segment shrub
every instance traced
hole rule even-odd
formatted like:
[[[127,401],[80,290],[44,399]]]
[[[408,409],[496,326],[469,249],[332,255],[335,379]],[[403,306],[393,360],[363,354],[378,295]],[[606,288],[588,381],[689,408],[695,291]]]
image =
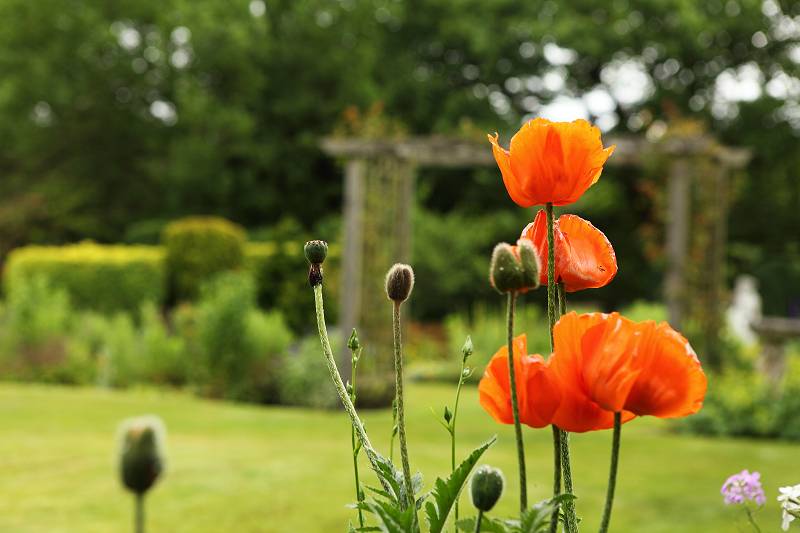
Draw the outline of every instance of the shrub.
[[[14,293],[29,280],[36,277],[44,277],[54,289],[62,289],[67,293],[72,304],[79,309],[89,309],[108,313],[118,311],[137,311],[143,302],[161,303],[164,297],[165,277],[163,254],[160,248],[151,246],[102,245],[91,242],[62,246],[29,246],[16,249],[10,253],[4,272],[4,287],[9,298],[14,298]]]
[[[245,267],[253,276],[257,283],[259,306],[268,309],[280,309],[293,331],[301,332],[309,327],[308,312],[314,308],[313,293],[305,282],[308,266],[303,253],[303,242],[268,242],[248,243],[245,248]],[[339,282],[339,261],[340,255],[338,247],[331,246],[324,266],[326,293],[329,303],[326,309],[332,320],[336,320],[338,286]]]
[[[55,289],[44,277],[36,276],[29,279],[20,279],[8,299],[3,311],[2,350],[2,374],[6,377],[23,380],[65,383],[89,383],[94,377],[94,362],[84,354],[72,352],[69,348],[67,335],[70,327],[72,311],[68,295],[63,289]]]
[[[151,304],[145,304],[142,308],[140,315],[140,347],[142,359],[142,378],[147,381],[153,383],[175,385],[183,385],[188,381],[190,372],[185,340],[180,336],[171,334],[163,318],[156,307]]]
[[[163,242],[166,248],[166,262],[173,296],[179,299],[192,299],[198,295],[201,285],[209,280],[216,274],[241,267],[244,259],[245,231],[239,226],[222,218],[212,217],[190,217],[167,224],[163,234]]]
[[[203,364],[199,376],[207,394],[235,399],[267,402],[276,401],[282,359],[291,341],[292,337],[280,313],[265,314],[257,310],[255,299],[256,292],[252,278],[242,273],[231,272],[220,275],[204,287],[192,330],[197,333],[193,344],[200,349]]]
[[[319,338],[310,336],[303,339],[296,350],[287,357],[279,386],[281,404],[319,408],[332,408],[338,405],[339,400],[330,378],[327,368],[323,362]],[[331,340],[334,353],[340,353],[341,343],[338,336],[334,336]],[[356,383],[361,389],[361,379]]]

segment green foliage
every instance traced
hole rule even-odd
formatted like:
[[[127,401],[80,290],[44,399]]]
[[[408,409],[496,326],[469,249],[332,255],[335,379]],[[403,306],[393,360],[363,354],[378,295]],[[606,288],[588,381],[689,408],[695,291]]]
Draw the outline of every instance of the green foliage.
[[[145,302],[160,304],[164,300],[165,276],[163,253],[160,248],[148,246],[101,245],[90,242],[83,243],[64,246],[31,246],[15,249],[9,256],[3,277],[6,294],[12,299],[15,293],[26,281],[38,276],[45,277],[54,288],[63,289],[69,296],[74,307],[105,312],[125,311],[134,312]]]
[[[246,236],[242,228],[224,219],[216,217],[190,217],[173,222],[164,227],[163,242],[166,249],[166,259],[170,282],[174,295],[179,299],[190,299],[196,297],[199,293],[201,285],[208,281],[215,275],[222,272],[240,268],[244,262],[244,247]]]
[[[573,495],[567,494],[562,494],[548,500],[544,500],[537,503],[525,510],[520,519],[509,519],[505,520],[490,518],[484,515],[481,522],[481,531],[488,533],[543,533],[549,530],[553,511],[571,499],[575,499]],[[459,530],[471,533],[475,531],[476,518],[469,518],[458,521],[457,526]]]
[[[310,336],[302,339],[296,349],[288,353],[285,359],[279,385],[280,404],[322,408],[333,408],[339,405],[339,399],[331,382],[329,373],[325,367],[318,337]],[[338,337],[331,338],[333,353],[340,353],[341,343]],[[359,375],[358,386],[358,395],[361,396],[362,383]]]
[[[486,450],[496,441],[496,436],[469,453],[471,454],[459,464],[446,480],[436,479],[432,493],[433,501],[429,501],[424,505],[430,533],[440,533],[444,527],[450,512],[456,501],[474,466]]]
[[[205,385],[207,394],[235,399],[268,402],[277,400],[282,357],[293,338],[280,314],[265,315],[256,309],[256,292],[252,278],[242,273],[230,272],[221,274],[204,287],[197,308],[196,324],[197,342],[201,350],[202,366],[199,378]]]
[[[678,427],[694,433],[721,436],[776,438],[791,440],[800,440],[800,421],[796,415],[800,410],[800,361],[795,357],[790,357],[784,379],[777,387],[759,373],[748,367],[738,368],[727,368],[723,373],[709,375],[709,388],[702,410],[697,414],[680,421]]]
[[[302,332],[308,329],[309,309],[314,309],[313,296],[305,281],[309,266],[304,256],[301,241],[274,241],[270,242],[250,242],[245,247],[245,269],[251,273],[256,281],[258,289],[258,303],[263,308],[274,308],[282,311],[290,327],[297,332]],[[330,245],[326,262],[322,266],[327,304],[326,311],[332,321],[336,320],[338,306],[340,251],[336,245]]]

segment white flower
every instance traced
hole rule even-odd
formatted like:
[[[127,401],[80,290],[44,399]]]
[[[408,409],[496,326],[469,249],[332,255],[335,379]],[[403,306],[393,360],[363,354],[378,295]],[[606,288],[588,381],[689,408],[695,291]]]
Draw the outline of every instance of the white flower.
[[[787,532],[791,522],[800,515],[800,484],[793,486],[782,487],[779,489],[780,494],[776,499],[781,503],[782,511],[782,529]]]

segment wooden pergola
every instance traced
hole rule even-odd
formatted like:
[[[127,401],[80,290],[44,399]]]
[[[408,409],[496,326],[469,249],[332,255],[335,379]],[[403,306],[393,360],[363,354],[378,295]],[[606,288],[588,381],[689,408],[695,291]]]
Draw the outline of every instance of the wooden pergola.
[[[475,167],[495,165],[489,143],[435,136],[390,140],[350,138],[325,138],[322,143],[323,152],[342,161],[344,165],[344,235],[340,313],[340,326],[345,338],[353,327],[357,327],[368,351],[376,354],[375,359],[389,361],[391,312],[383,293],[383,276],[392,263],[411,261],[412,218],[416,174],[420,167]],[[615,154],[608,161],[609,166],[642,166],[650,157],[663,156],[667,164],[667,221],[666,242],[667,264],[664,289],[671,324],[679,328],[687,312],[688,294],[686,267],[689,254],[693,197],[692,184],[700,172],[704,177],[703,192],[714,196],[706,220],[713,226],[703,261],[709,280],[705,288],[707,299],[718,304],[704,325],[704,335],[717,336],[721,325],[729,183],[732,172],[744,168],[750,159],[749,151],[721,146],[711,137],[704,135],[666,137],[655,143],[640,137],[605,138],[605,145],[616,144]],[[349,371],[349,357],[341,365],[343,373]],[[376,345],[384,348],[376,353]]]

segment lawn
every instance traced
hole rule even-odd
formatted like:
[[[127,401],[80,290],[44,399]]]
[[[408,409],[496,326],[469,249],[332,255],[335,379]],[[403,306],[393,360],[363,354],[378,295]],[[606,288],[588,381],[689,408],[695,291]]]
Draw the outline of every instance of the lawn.
[[[18,533],[107,532],[130,531],[131,498],[120,488],[115,469],[115,429],[124,417],[148,413],[160,414],[168,428],[168,473],[151,494],[148,508],[151,533],[285,532],[342,532],[353,513],[344,506],[353,500],[348,423],[342,413],[274,407],[259,407],[201,400],[179,393],[148,390],[117,392],[101,390],[3,384],[0,393],[0,531]],[[761,470],[768,495],[768,506],[758,514],[764,531],[779,531],[779,511],[775,501],[777,486],[800,482],[800,473],[795,466],[799,445],[743,440],[715,440],[672,434],[661,420],[638,420],[624,427],[618,500],[611,530],[621,532],[736,532],[739,513],[722,505],[719,487],[728,474],[745,468]],[[442,474],[449,467],[448,438],[431,413],[451,400],[451,387],[411,384],[407,390],[409,445],[413,465],[429,475]],[[459,419],[460,454],[497,432],[499,440],[483,459],[505,471],[509,487],[497,509],[509,515],[516,507],[513,438],[509,427],[499,427],[478,407],[475,388],[466,390]],[[572,436],[578,509],[586,531],[596,531],[604,488],[610,432]],[[550,430],[525,432],[532,498],[546,498],[551,482]],[[366,414],[368,430],[378,448],[387,449],[390,421],[386,410]],[[374,483],[369,471],[363,476]]]

